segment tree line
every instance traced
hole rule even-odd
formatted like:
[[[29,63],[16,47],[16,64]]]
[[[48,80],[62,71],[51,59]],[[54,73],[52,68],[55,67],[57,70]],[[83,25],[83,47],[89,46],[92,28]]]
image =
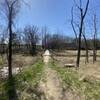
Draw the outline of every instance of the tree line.
[[[53,34],[49,32],[48,33],[48,29],[45,27],[44,27],[41,29],[43,30],[39,32],[39,28],[38,27],[33,25],[34,26],[26,26],[23,30],[19,31],[18,30],[12,34],[13,39],[12,40],[12,52],[14,53],[18,53],[29,54],[33,56],[37,54],[40,50],[50,49],[59,51],[64,50],[77,50],[77,47],[76,38],[67,36],[63,34],[61,33],[63,32],[57,32]],[[93,40],[94,36],[92,39],[88,38],[84,39],[84,37],[82,37],[81,44],[81,49],[83,50],[87,50],[88,47],[88,50],[94,50],[94,38]],[[7,53],[8,47],[8,42],[6,41],[7,39],[5,35],[4,37],[4,33],[3,33],[0,38],[0,53]],[[96,50],[99,50],[100,48],[100,40],[98,39],[95,40],[96,45],[95,43],[96,47],[95,45]],[[43,31],[44,29],[47,30],[47,32],[45,32]],[[77,41],[78,43],[78,38]]]

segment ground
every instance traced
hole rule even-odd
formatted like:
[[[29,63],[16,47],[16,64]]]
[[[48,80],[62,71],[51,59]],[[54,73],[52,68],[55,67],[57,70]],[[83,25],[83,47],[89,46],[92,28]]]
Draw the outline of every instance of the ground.
[[[46,95],[46,99],[49,100],[62,100],[62,88],[58,77],[56,72],[47,66],[45,66],[45,71],[44,69],[45,75],[44,77],[46,78],[44,79],[40,82],[40,87],[42,90]]]
[[[99,74],[100,70],[100,66],[99,68],[100,62],[100,51],[97,51],[97,60],[93,65],[93,57],[91,56],[93,52],[91,51],[89,51],[89,63],[85,63],[85,56],[84,58],[85,54],[85,51],[82,51],[81,56],[82,56],[80,60],[81,60],[80,65],[80,69],[79,67],[78,73],[83,74],[87,76],[87,75],[94,76],[97,78],[100,78],[100,72]],[[62,52],[56,53],[60,55],[61,56],[55,56],[55,58],[58,62],[58,66],[63,67],[65,63],[66,64],[74,64],[75,66],[76,61],[76,57],[77,51],[68,51],[70,50]]]
[[[92,59],[92,51],[89,51],[89,63],[85,63],[85,59],[84,54],[85,56],[85,51],[82,51],[82,55],[81,60],[80,67],[77,71],[76,68],[70,68],[64,67],[64,64],[75,64],[77,51],[63,51],[61,52],[57,52],[55,53],[59,55],[53,55],[53,57],[47,65],[47,63],[45,64],[43,63],[43,59],[40,55],[36,56],[32,57],[33,56],[19,55],[14,55],[13,58],[13,66],[16,67],[22,67],[22,72],[15,76],[16,82],[16,89],[18,93],[19,99],[20,100],[100,100],[100,95],[99,97],[100,91],[100,69],[99,64],[100,66],[100,61],[99,54],[100,56],[100,51],[97,52],[98,56],[97,58],[97,62],[93,64]],[[7,100],[7,96],[5,96],[5,88],[2,87],[5,86],[5,80],[0,80],[1,85],[0,86],[0,100]],[[4,62],[4,60],[6,57],[4,55],[3,60],[1,57],[0,62],[1,67],[6,66],[7,66],[7,61],[5,60]]]

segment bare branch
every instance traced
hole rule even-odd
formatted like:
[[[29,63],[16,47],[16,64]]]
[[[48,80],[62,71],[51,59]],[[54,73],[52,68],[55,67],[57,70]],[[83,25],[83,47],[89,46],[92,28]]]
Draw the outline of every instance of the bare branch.
[[[83,19],[84,18],[87,12],[89,4],[89,0],[88,0],[86,6],[85,11],[83,15]]]
[[[76,40],[78,40],[77,35],[77,33],[74,26],[73,21],[73,8],[72,6],[71,12],[72,20],[71,18],[71,23],[73,30],[75,34]]]
[[[74,0],[74,2],[77,8],[80,9],[80,7],[76,2],[76,0]]]

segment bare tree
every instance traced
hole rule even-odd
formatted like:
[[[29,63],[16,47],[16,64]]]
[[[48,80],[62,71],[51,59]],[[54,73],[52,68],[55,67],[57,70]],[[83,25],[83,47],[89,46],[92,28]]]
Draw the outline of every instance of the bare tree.
[[[47,36],[49,32],[48,33],[48,28],[46,26],[42,28],[42,48],[46,50],[48,46],[47,43]]]
[[[48,35],[47,40],[47,44],[49,48],[49,49],[56,50],[61,51],[59,50],[64,50],[65,44],[66,42],[64,41],[68,39],[67,38],[65,39],[66,38],[58,33],[54,33],[56,34],[50,35],[52,36]]]
[[[75,0],[74,1],[74,2],[80,13],[80,19],[79,28],[78,41],[78,49],[77,58],[76,65],[78,68],[80,64],[80,60],[81,50],[81,40],[83,29],[84,20],[87,13],[89,4],[89,0],[87,0],[87,2],[85,8],[82,7],[82,0],[78,0],[80,1],[78,6],[78,4],[77,4]]]
[[[28,26],[24,28],[24,39],[26,44],[30,46],[30,52],[32,56],[35,54],[36,54],[36,44],[38,43],[39,39],[38,32],[38,28],[35,26],[30,27],[32,26],[30,26]]]
[[[13,77],[12,76],[12,38],[13,28],[14,20],[19,10],[19,0],[3,0],[1,3],[2,7],[1,10],[3,11],[0,11],[4,14],[7,21],[7,25],[9,36],[9,42],[8,49],[9,47],[8,52],[9,50],[8,55],[8,60],[9,74],[9,78]]]
[[[20,6],[19,8],[20,2],[19,4],[20,0],[3,0],[1,1],[0,2],[1,6],[0,4],[1,9],[0,7],[1,11],[2,15],[3,14],[6,19],[7,23],[7,27],[9,35],[8,39],[9,37],[8,50],[8,70],[9,74],[8,72],[9,83],[10,81],[9,86],[12,87],[8,90],[9,94],[9,100],[16,100],[15,97],[15,93],[13,92],[15,92],[13,87],[11,86],[15,84],[13,84],[12,75],[12,40],[13,36],[12,38],[13,31],[13,27],[14,21],[18,12],[19,12],[19,10]]]
[[[82,26],[81,25],[80,27],[81,23],[79,24],[74,22],[73,9],[73,8],[72,6],[71,13],[72,18],[71,21],[72,29],[73,29],[76,39],[76,46],[79,52],[78,44],[79,46],[79,40],[78,36],[79,34],[76,30],[76,26],[79,30],[80,33],[81,26],[82,27],[82,31],[81,35],[83,36],[85,42],[86,56],[86,62],[88,62],[88,45],[87,40],[85,36],[85,27],[83,22],[82,21]],[[76,3],[76,2],[74,3],[78,6]],[[79,2],[81,3],[81,1]],[[82,4],[80,4],[80,5],[81,5]],[[79,10],[79,7],[78,8]],[[82,19],[82,16],[81,17]],[[84,27],[83,28],[83,26],[84,26]],[[81,44],[80,43],[80,45],[81,45]],[[81,47],[80,48],[81,50]]]
[[[97,33],[97,18],[95,17],[97,17],[95,13],[93,16],[93,25],[94,29],[93,40],[93,64],[96,60],[96,56],[97,58],[96,54],[97,50],[96,49],[96,45]]]

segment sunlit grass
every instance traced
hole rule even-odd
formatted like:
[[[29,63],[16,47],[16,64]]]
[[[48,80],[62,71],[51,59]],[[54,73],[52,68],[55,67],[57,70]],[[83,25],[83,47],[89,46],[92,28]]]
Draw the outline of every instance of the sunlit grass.
[[[65,68],[57,67],[57,64],[55,63],[51,63],[50,65],[53,69],[57,71],[59,76],[62,80],[63,85],[67,90],[68,88],[80,95],[84,96],[85,98],[85,100],[100,100],[100,79],[98,82],[96,79],[92,80],[90,78],[86,78],[86,80],[84,77],[84,79],[80,81],[79,79],[79,75],[78,72],[69,68]]]
[[[40,60],[42,59],[38,59],[34,64],[26,68],[25,68],[19,73],[15,76],[14,77],[15,87],[19,100],[25,100],[23,99],[28,100],[33,100],[38,94],[38,92],[36,90],[42,76],[43,71],[43,67],[44,65],[42,61]],[[7,95],[6,95],[9,88],[9,82],[6,80],[2,81],[1,79],[0,84],[0,100],[7,100]]]

